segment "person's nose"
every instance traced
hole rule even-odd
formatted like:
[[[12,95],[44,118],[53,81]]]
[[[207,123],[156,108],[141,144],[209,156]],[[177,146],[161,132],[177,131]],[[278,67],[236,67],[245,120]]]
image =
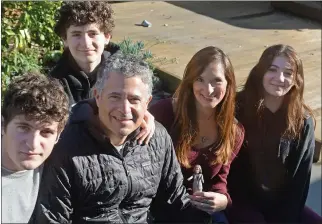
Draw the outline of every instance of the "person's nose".
[[[39,148],[39,146],[41,143],[41,138],[40,134],[36,132],[33,132],[29,134],[27,139],[26,142],[27,145],[30,151],[34,151],[35,149]]]
[[[214,90],[214,87],[211,83],[207,83],[209,84],[205,84],[207,85],[206,88],[206,92],[208,95],[209,96],[212,94]]]
[[[122,103],[121,108],[121,110],[123,114],[127,114],[131,113],[131,105],[129,101],[130,100],[125,99]]]
[[[282,71],[278,73],[278,79],[280,82],[284,82],[285,79],[284,72],[283,73]]]
[[[81,43],[84,48],[89,49],[91,46],[92,41],[89,35],[85,33],[82,37],[81,39]]]

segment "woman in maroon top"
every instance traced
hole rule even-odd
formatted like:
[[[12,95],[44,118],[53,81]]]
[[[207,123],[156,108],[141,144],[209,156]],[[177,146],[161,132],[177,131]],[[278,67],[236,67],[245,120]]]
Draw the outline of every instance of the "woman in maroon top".
[[[258,62],[251,71],[242,91],[237,94],[236,115],[240,122],[244,125],[246,132],[245,141],[238,157],[232,165],[228,180],[229,189],[234,202],[232,206],[228,211],[228,217],[231,223],[322,223],[321,218],[312,211],[305,207],[306,200],[309,188],[311,171],[314,149],[314,116],[311,109],[304,102],[303,96],[304,88],[304,79],[303,68],[301,60],[293,48],[287,45],[280,44],[269,47],[264,51]]]
[[[230,165],[239,151],[244,138],[244,130],[242,125],[234,118],[236,85],[234,73],[232,65],[228,57],[223,51],[216,47],[206,47],[195,54],[187,65],[182,81],[172,98],[162,100],[151,106],[149,110],[156,120],[163,124],[166,128],[171,136],[176,150],[177,157],[181,165],[185,180],[185,184],[188,188],[192,188],[193,181],[186,180],[193,175],[194,166],[199,165],[201,166],[204,179],[203,192],[196,192],[191,197],[193,204],[198,208],[211,214],[217,212],[224,210],[231,201],[227,188],[227,176],[229,172]],[[220,218],[214,221],[224,221]]]

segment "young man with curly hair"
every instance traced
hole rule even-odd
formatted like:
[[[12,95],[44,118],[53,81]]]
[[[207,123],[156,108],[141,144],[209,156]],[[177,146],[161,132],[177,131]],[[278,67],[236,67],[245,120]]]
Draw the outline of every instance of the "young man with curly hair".
[[[96,77],[97,69],[101,63],[111,55],[118,51],[119,47],[113,44],[109,43],[114,26],[113,11],[109,3],[102,1],[69,1],[63,2],[58,14],[58,19],[55,28],[56,34],[62,38],[65,48],[62,56],[55,67],[51,72],[51,76],[59,79],[63,85],[70,99],[70,104],[74,104],[82,100],[90,97],[90,91],[96,81]]]
[[[102,62],[112,55],[120,51],[118,46],[109,42],[111,38],[113,28],[114,28],[113,10],[108,2],[100,1],[68,1],[63,3],[58,13],[58,19],[55,27],[55,31],[62,39],[64,43],[65,49],[61,58],[56,66],[49,74],[53,77],[59,79],[69,97],[71,107],[78,102],[92,97],[91,90],[97,79],[97,71]],[[147,110],[142,125],[142,129],[140,133],[137,137],[141,143],[148,143],[154,131],[154,118]]]
[[[1,169],[2,183],[2,223],[27,223],[32,215],[36,202],[43,168],[43,164],[50,154],[62,131],[68,118],[69,110],[68,98],[63,88],[58,81],[40,74],[28,73],[14,80],[8,87],[4,97],[2,109],[2,143],[1,147],[2,159]]]

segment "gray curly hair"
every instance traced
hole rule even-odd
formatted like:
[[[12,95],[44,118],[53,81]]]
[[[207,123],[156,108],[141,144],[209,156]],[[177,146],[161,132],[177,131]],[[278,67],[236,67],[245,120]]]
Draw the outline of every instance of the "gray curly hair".
[[[127,78],[135,76],[141,78],[142,82],[147,85],[147,90],[148,96],[149,98],[152,94],[153,83],[152,80],[153,73],[148,64],[145,62],[140,57],[132,55],[125,55],[121,53],[118,53],[111,56],[106,60],[104,61],[97,74],[97,80],[94,87],[101,93],[103,89],[106,80],[111,72],[115,72]]]

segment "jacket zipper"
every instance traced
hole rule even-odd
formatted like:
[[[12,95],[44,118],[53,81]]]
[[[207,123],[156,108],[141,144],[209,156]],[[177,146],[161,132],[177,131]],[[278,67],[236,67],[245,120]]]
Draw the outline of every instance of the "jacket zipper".
[[[127,194],[125,198],[129,197],[130,193],[131,195],[132,185],[131,177],[129,173],[129,172],[126,167],[124,160],[122,161],[123,165],[123,166],[125,170],[125,171],[128,181],[128,190]]]
[[[124,153],[128,151],[126,151],[128,148],[128,143],[125,143],[123,150],[123,161],[122,159],[123,166],[125,170],[128,182],[128,192],[126,196],[125,195],[125,199],[128,198],[131,193],[132,189],[132,182],[131,178],[130,173],[127,168],[125,163],[124,156],[125,155],[127,155]]]

